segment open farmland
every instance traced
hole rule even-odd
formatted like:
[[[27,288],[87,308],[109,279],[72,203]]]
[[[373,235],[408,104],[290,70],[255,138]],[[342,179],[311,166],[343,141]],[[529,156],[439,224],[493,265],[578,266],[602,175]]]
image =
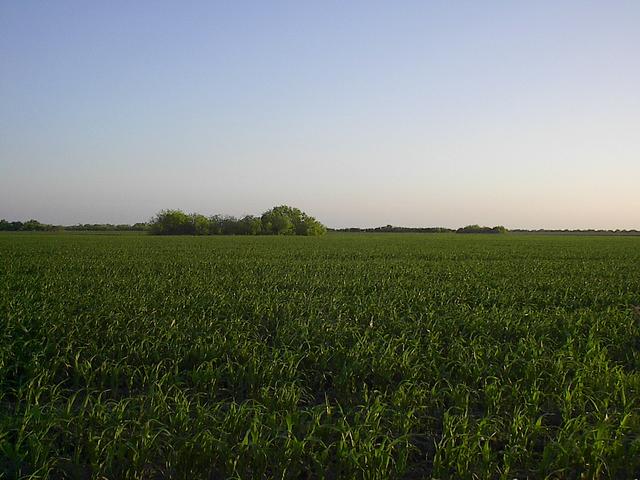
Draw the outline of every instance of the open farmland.
[[[38,234],[2,234],[0,238],[0,468],[7,478],[395,478],[632,477],[640,475],[640,319],[632,307],[640,304],[640,238],[492,235],[332,234],[322,237],[154,237],[142,235]]]

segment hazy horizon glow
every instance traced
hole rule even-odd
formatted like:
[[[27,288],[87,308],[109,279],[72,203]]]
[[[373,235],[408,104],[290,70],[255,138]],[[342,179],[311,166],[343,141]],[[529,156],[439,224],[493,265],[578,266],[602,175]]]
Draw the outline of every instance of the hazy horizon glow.
[[[331,227],[394,225],[455,227],[468,224],[503,225],[512,228],[640,228],[640,1],[497,2],[184,2],[61,2],[2,2],[0,12],[0,218],[61,224],[145,221],[162,208],[175,208],[202,213],[257,214],[277,204],[298,206]]]

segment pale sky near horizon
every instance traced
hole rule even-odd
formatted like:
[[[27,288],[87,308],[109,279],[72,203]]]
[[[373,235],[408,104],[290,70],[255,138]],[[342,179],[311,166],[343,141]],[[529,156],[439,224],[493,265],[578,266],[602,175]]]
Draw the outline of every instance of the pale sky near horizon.
[[[281,203],[298,206],[331,227],[392,225],[453,227],[474,223],[521,228],[640,228],[640,1],[373,1],[81,2],[7,1],[0,2],[0,218],[61,224],[146,221],[161,208],[177,208],[196,213],[256,214]]]

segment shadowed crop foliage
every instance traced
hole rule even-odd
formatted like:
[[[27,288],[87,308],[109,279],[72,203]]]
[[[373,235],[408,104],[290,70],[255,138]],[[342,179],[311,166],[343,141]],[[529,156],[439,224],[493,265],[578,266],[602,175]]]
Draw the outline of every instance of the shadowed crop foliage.
[[[322,237],[275,236],[213,237],[0,233],[0,472],[7,478],[291,478],[581,478],[632,478],[640,473],[640,321],[633,306],[640,303],[640,238],[432,234],[332,234]]]

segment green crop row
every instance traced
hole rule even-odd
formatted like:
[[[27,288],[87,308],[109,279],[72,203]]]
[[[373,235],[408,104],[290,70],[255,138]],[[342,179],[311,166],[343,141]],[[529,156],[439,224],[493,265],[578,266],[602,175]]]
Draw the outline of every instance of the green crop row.
[[[155,237],[142,235],[16,234],[0,234],[0,478],[213,478],[365,478],[632,478],[640,475],[640,321],[632,306],[640,304],[640,238],[387,234],[330,234],[324,237]]]

